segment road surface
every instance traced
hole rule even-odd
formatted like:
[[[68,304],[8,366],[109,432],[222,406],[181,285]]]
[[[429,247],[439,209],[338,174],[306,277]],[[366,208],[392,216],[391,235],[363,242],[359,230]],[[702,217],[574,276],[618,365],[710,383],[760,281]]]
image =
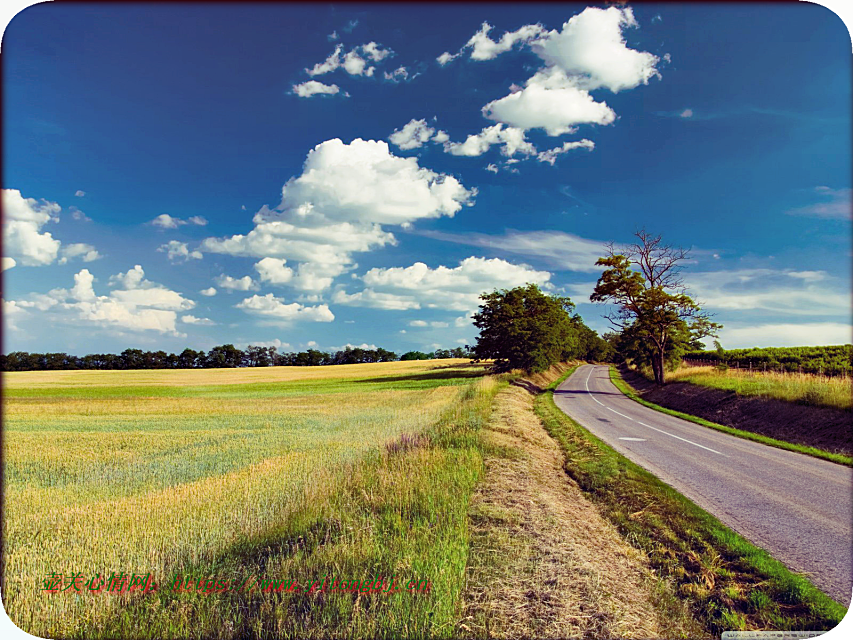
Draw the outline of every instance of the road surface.
[[[583,365],[556,389],[554,399],[558,407],[603,441],[680,492],[756,545],[762,547],[792,570],[806,575],[819,588],[845,606],[850,606],[853,577],[853,468],[739,438],[655,411],[624,396],[611,382],[607,366]]]

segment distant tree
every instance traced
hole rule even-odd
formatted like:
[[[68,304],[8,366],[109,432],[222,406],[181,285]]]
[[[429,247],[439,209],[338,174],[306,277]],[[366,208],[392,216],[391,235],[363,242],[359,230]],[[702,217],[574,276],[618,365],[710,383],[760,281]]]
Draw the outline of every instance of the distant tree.
[[[569,298],[546,295],[534,283],[525,286],[481,295],[480,311],[473,315],[473,323],[480,331],[473,353],[477,360],[494,359],[494,369],[499,372],[515,369],[523,369],[530,372],[542,371],[561,360],[565,354],[573,352],[575,335],[570,313],[575,307]]]
[[[681,265],[689,254],[686,250],[662,244],[660,236],[654,236],[642,230],[635,234],[639,242],[616,250],[613,244],[608,245],[608,255],[599,259],[595,264],[606,267],[589,299],[593,302],[608,302],[616,305],[616,311],[605,315],[612,325],[622,332],[621,345],[623,353],[639,363],[650,363],[657,384],[665,384],[665,364],[680,360],[681,355],[706,336],[714,335],[721,325],[711,322],[710,317],[688,296],[680,274]]]
[[[410,351],[400,355],[400,361],[425,360],[432,359],[432,354],[419,351]]]
[[[231,368],[240,366],[243,362],[244,356],[243,352],[232,344],[227,344],[213,347],[208,353],[205,362],[205,367],[212,368]]]

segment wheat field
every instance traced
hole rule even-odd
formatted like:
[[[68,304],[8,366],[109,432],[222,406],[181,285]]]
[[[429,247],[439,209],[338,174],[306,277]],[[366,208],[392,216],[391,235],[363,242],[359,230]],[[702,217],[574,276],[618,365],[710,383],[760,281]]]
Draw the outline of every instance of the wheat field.
[[[403,434],[421,434],[442,421],[482,379],[483,368],[447,360],[319,367],[282,367],[240,370],[27,372],[4,375],[4,568],[3,601],[10,618],[27,632],[51,637],[90,636],[94,630],[116,629],[116,620],[130,616],[119,628],[132,631],[145,615],[139,607],[127,614],[136,594],[48,593],[42,589],[49,574],[109,575],[119,571],[165,577],[186,566],[205,566],[247,541],[266,540],[333,502],[354,475],[364,474],[363,460],[388,458],[384,448]],[[188,627],[176,619],[155,633],[156,637],[187,635]],[[216,626],[227,613],[209,602],[198,605]],[[226,636],[247,633],[240,620],[227,623],[217,632]],[[144,625],[138,629],[138,637],[149,637]],[[150,621],[169,615],[153,612]]]

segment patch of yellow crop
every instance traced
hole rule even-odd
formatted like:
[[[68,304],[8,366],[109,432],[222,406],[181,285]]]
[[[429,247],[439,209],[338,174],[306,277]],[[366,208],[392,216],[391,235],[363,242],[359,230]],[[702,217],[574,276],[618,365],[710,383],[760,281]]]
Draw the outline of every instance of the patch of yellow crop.
[[[288,381],[401,377],[430,372],[451,362],[436,361],[314,368],[267,368],[259,370],[88,372],[52,372],[6,376],[6,388],[44,388],[45,397],[7,397],[5,405],[4,603],[11,618],[29,632],[53,637],[71,634],[79,623],[103,619],[113,613],[121,599],[103,594],[48,594],[40,589],[49,572],[109,575],[112,571],[153,574],[162,579],[184,563],[210,560],[243,540],[255,538],[286,523],[289,516],[309,504],[320,505],[329,500],[359,458],[405,432],[416,433],[434,424],[457,403],[467,385],[446,383],[439,377],[431,387],[394,389],[355,385],[332,394],[288,395]],[[243,397],[230,386],[224,395],[150,397],[143,394],[94,397],[50,397],[51,390],[91,385],[104,387],[226,385],[281,382],[283,395]]]
[[[433,369],[464,365],[471,361],[464,359],[443,359],[441,360],[411,361],[311,367],[270,367],[227,369],[130,370],[126,371],[103,371],[97,370],[8,372],[3,375],[4,386],[11,389],[23,387],[31,388],[103,386],[168,386],[172,387],[210,385],[219,385],[341,379],[402,375],[428,371]]]

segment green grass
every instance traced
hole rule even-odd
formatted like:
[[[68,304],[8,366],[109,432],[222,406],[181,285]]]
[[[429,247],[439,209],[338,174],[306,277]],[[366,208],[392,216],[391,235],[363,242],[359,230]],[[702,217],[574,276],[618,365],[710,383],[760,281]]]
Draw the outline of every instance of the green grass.
[[[614,385],[625,395],[635,401],[654,410],[738,437],[786,450],[793,451],[847,466],[853,466],[853,457],[827,451],[813,447],[782,441],[762,435],[711,422],[699,417],[663,407],[643,399],[623,378],[614,366],[610,366],[610,378]]]
[[[562,447],[566,456],[565,470],[581,486],[628,541],[645,552],[658,575],[673,584],[677,593],[689,603],[696,618],[701,621],[710,635],[719,635],[723,630],[745,629],[827,630],[837,625],[847,610],[821,592],[806,579],[792,573],[781,563],[747,541],[673,489],[605,444],[557,408],[552,399],[557,381],[537,399],[536,410],[546,428]]]
[[[483,469],[479,427],[488,418],[495,393],[507,383],[505,378],[473,377],[471,368],[433,370],[436,364],[404,365],[375,365],[376,375],[366,378],[363,366],[348,380],[321,378],[275,382],[279,392],[259,399],[252,387],[244,398],[229,385],[216,385],[217,391],[183,386],[180,395],[151,397],[148,392],[162,384],[124,386],[131,394],[92,391],[104,383],[84,385],[94,397],[67,397],[71,384],[52,387],[46,375],[38,397],[22,393],[5,400],[4,606],[17,625],[41,636],[90,638],[279,637],[449,637],[453,634],[468,554],[468,503]],[[233,592],[205,595],[159,591],[131,596],[46,594],[38,589],[48,572],[152,572],[159,582],[174,574],[222,577],[235,585],[253,576],[307,580],[330,575],[340,579],[372,579],[379,575],[431,581],[431,593],[382,595]],[[163,377],[177,384],[188,379],[170,373]],[[289,393],[289,385],[312,390],[304,394]],[[112,379],[118,387],[128,380],[119,372]],[[26,377],[18,376],[15,383],[26,387]]]

